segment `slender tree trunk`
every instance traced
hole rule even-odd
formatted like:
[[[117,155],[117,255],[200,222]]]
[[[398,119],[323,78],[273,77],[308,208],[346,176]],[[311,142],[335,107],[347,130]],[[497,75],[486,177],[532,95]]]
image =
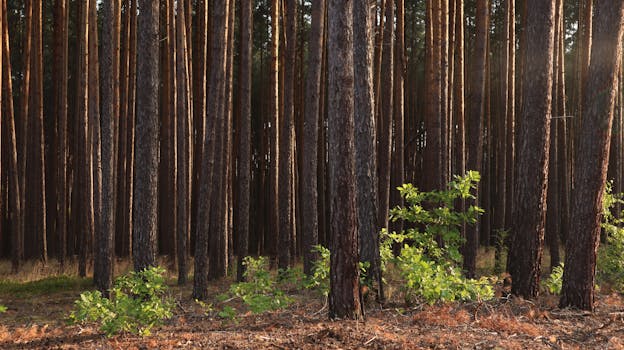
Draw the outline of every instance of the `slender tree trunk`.
[[[270,119],[270,140],[269,191],[269,224],[267,242],[268,251],[272,261],[276,256],[278,252],[279,224],[278,182],[279,166],[279,117],[280,113],[279,92],[279,58],[280,36],[280,27],[279,23],[280,11],[279,0],[272,0],[271,11],[271,42],[270,46],[271,54],[270,77],[269,81],[270,89],[269,97]]]
[[[79,258],[79,275],[85,278],[87,270],[88,238],[92,233],[92,203],[90,193],[91,187],[89,141],[89,115],[88,111],[89,99],[88,89],[89,69],[89,37],[88,33],[89,25],[89,0],[79,5],[79,27],[78,34],[79,38],[78,65],[78,91],[76,123],[75,152],[77,160],[74,167],[74,187],[73,191],[77,192],[76,203],[72,208],[77,210],[80,217],[76,220],[75,233],[77,239]]]
[[[292,228],[293,217],[292,216],[292,182],[293,146],[292,142],[294,131],[294,97],[296,46],[296,24],[296,0],[285,0],[283,20],[285,25],[285,58],[288,63],[284,67],[284,115],[280,126],[279,149],[279,213],[280,217],[279,232],[279,243],[278,266],[281,269],[287,269],[290,261],[290,243],[293,235]]]
[[[114,68],[118,63],[117,56],[115,52],[115,28],[116,16],[120,14],[120,10],[117,6],[117,2],[113,0],[105,0],[102,4],[101,77],[101,109],[102,169],[102,192],[101,213],[99,235],[97,243],[94,267],[94,283],[101,292],[107,294],[112,286],[113,268],[113,244],[115,225],[114,221],[115,177],[114,169],[115,161],[114,127],[115,109]]]
[[[176,77],[176,104],[177,108],[176,119],[177,130],[176,134],[177,152],[176,158],[177,164],[176,193],[177,191],[176,209],[178,274],[178,284],[183,286],[186,282],[188,272],[187,261],[187,250],[190,227],[190,194],[191,176],[190,167],[191,153],[190,132],[191,128],[189,116],[190,112],[190,78],[187,63],[188,56],[186,34],[186,20],[184,11],[178,11],[176,26],[176,53],[175,57]]]
[[[137,81],[136,130],[135,146],[136,158],[136,181],[134,189],[133,218],[133,258],[135,271],[140,271],[156,264],[157,208],[158,193],[157,189],[158,181],[158,77],[159,57],[158,53],[159,41],[159,5],[157,1],[139,0],[140,13],[138,17]]]
[[[378,162],[378,174],[379,178],[378,185],[379,204],[378,208],[378,223],[382,229],[388,227],[390,188],[392,136],[393,100],[393,94],[392,94],[394,83],[394,20],[395,16],[394,5],[394,0],[386,0],[385,7],[385,22],[383,38],[382,69],[382,73],[381,91],[384,91],[380,97],[381,103],[381,111],[379,119],[380,123],[379,130],[381,130],[379,137]]]
[[[404,181],[404,87],[406,66],[405,57],[405,30],[404,26],[405,18],[405,11],[404,0],[397,0],[396,5],[397,10],[396,15],[396,36],[394,62],[394,69],[395,73],[393,85],[393,120],[392,124],[394,127],[393,139],[394,145],[391,160],[391,170],[390,200],[389,207],[403,206],[403,200],[397,188],[403,185]],[[391,231],[400,232],[403,228],[402,221],[397,221],[390,224]]]
[[[516,60],[515,54],[516,50],[515,9],[515,0],[507,0],[506,16],[507,20],[509,41],[508,44],[508,56],[506,70],[508,90],[507,88],[506,116],[507,120],[506,140],[507,144],[506,151],[506,177],[505,224],[507,230],[511,225],[511,219],[513,199],[514,170],[515,162],[515,134],[516,88],[516,74],[515,70]]]
[[[583,99],[583,118],[579,132],[579,145],[575,167],[575,190],[572,194],[570,222],[570,239],[567,240],[564,276],[560,303],[561,307],[571,306],[586,310],[594,310],[594,300],[596,256],[599,243],[602,205],[609,155],[609,149],[618,71],[621,65],[622,47],[622,39],[624,32],[624,2],[616,2],[605,0],[596,0],[591,57]]]
[[[378,295],[380,300],[384,299],[381,275],[379,244],[379,234],[377,220],[377,193],[376,189],[377,175],[375,146],[376,142],[375,109],[375,99],[373,85],[373,18],[368,1],[353,1],[354,45],[354,64],[355,84],[354,88],[355,104],[355,130],[356,174],[357,180],[356,199],[359,206],[358,211],[360,260],[369,263],[367,274],[368,282],[377,282],[379,287]]]
[[[160,152],[159,163],[158,192],[158,234],[157,238],[158,246],[157,254],[167,255],[175,262],[176,215],[170,215],[170,209],[176,207],[175,190],[176,173],[175,168],[176,163],[175,156],[175,143],[174,136],[176,127],[175,123],[176,105],[174,100],[176,88],[175,78],[176,70],[174,58],[176,41],[175,28],[175,0],[165,0],[161,1],[160,28],[162,39],[159,43],[161,61],[160,72],[159,137]]]
[[[201,172],[199,194],[199,205],[196,228],[195,261],[193,297],[200,300],[207,299],[208,275],[208,235],[212,193],[212,180],[218,178],[212,174],[216,173],[215,162],[215,128],[219,126],[219,122],[224,110],[225,98],[225,81],[226,71],[228,20],[229,8],[229,0],[225,0],[221,2],[215,2],[211,14],[211,70],[208,90],[214,92],[208,95],[207,106],[207,117],[204,122],[203,130],[205,130],[201,163]]]
[[[239,133],[238,156],[237,206],[236,223],[238,235],[237,249],[238,255],[237,280],[242,281],[244,276],[245,268],[243,264],[243,258],[249,254],[250,205],[251,165],[251,96],[252,80],[253,18],[252,1],[241,1],[240,27],[241,35],[240,78],[240,103],[239,107],[240,121],[238,127]]]
[[[201,172],[201,161],[203,158],[203,148],[205,131],[203,127],[205,124],[206,115],[207,71],[207,57],[208,13],[208,0],[199,0],[197,4],[197,23],[196,48],[193,52],[195,56],[193,70],[195,73],[193,77],[193,104],[193,127],[195,135],[193,146],[192,169],[193,179],[192,177],[191,212],[191,232],[196,232],[196,226],[198,213],[199,183]]]
[[[570,180],[568,143],[569,139],[568,134],[566,106],[565,64],[565,35],[564,16],[560,16],[558,25],[560,29],[558,38],[556,38],[557,42],[558,58],[558,70],[556,74],[558,88],[556,96],[559,114],[562,117],[556,121],[557,125],[558,143],[557,152],[558,150],[558,172],[559,182],[560,206],[560,239],[565,243],[569,230],[569,208]],[[563,13],[564,2],[560,0],[558,12]]]
[[[91,1],[89,5],[89,34],[89,69],[88,88],[89,140],[90,162],[90,183],[91,183],[89,196],[92,203],[93,210],[91,212],[90,224],[92,227],[91,234],[88,238],[89,253],[95,252],[95,257],[97,260],[102,237],[101,225],[102,217],[102,153],[100,106],[100,85],[99,66],[97,5],[96,1]],[[102,267],[99,263],[96,270],[94,267],[94,283],[102,282],[100,274],[102,271],[98,268]]]
[[[329,308],[329,318],[346,318],[359,319],[363,317],[363,310],[359,285],[356,191],[355,169],[354,121],[353,18],[352,4],[347,1],[337,0],[330,0],[328,8],[328,88],[329,144],[332,151],[329,155],[331,217],[330,221],[331,253]]]
[[[485,112],[486,74],[487,52],[488,43],[489,13],[490,5],[489,0],[477,0],[476,27],[476,40],[473,58],[471,72],[473,84],[471,87],[468,99],[469,103],[468,118],[466,129],[467,151],[468,151],[467,162],[467,170],[481,170],[482,166],[483,133],[482,132]],[[476,259],[478,247],[479,231],[479,223],[466,227],[466,242],[463,248],[464,261],[463,266],[467,276],[471,277],[475,276],[476,270]],[[477,188],[476,199],[467,201],[466,206],[475,205],[478,203],[479,191]]]
[[[301,177],[302,185],[301,201],[304,273],[309,276],[312,274],[313,261],[318,257],[313,251],[313,247],[318,244],[319,234],[319,205],[317,176],[318,168],[318,156],[320,107],[321,103],[320,99],[322,62],[324,48],[323,44],[326,0],[318,0],[312,2],[312,21],[309,39],[309,51],[304,124],[302,167]]]
[[[20,199],[21,195],[19,179],[17,134],[16,130],[13,100],[12,74],[8,29],[7,3],[3,1],[1,10],[3,19],[1,26],[2,47],[0,48],[2,59],[1,63],[3,74],[0,74],[0,89],[3,89],[8,97],[5,97],[5,112],[4,117],[8,122],[8,130],[9,148],[8,152],[9,156],[9,207],[11,227],[11,256],[13,273],[17,273],[23,256],[23,238],[21,229],[22,203]]]
[[[61,269],[62,271],[65,266],[65,259],[67,255],[67,215],[68,203],[67,196],[68,192],[67,179],[67,158],[68,154],[67,150],[68,102],[68,22],[67,18],[68,12],[67,0],[57,0],[55,7],[55,70],[56,78],[55,111],[57,114],[57,172],[56,176],[57,182],[56,225],[56,230],[58,238],[58,257]]]
[[[535,39],[525,41],[524,53],[526,63],[523,73],[522,96],[523,96],[521,120],[518,131],[518,144],[512,220],[512,245],[510,251],[512,264],[510,270],[513,279],[512,290],[513,294],[533,299],[538,293],[546,214],[546,199],[548,183],[549,147],[550,132],[554,37],[554,9],[555,1],[537,1],[529,0],[527,6],[527,23],[525,29],[526,37]]]

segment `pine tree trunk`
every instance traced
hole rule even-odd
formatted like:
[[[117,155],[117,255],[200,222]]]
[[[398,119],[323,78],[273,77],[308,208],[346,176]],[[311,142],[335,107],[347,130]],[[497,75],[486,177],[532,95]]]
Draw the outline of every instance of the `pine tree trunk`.
[[[202,301],[207,297],[208,277],[208,235],[210,219],[211,201],[213,197],[212,188],[213,178],[218,179],[213,173],[217,174],[218,169],[215,165],[215,150],[216,140],[215,128],[219,127],[223,114],[225,99],[225,87],[227,44],[229,0],[214,3],[211,14],[211,69],[208,90],[214,92],[208,95],[207,106],[207,115],[203,128],[205,132],[203,141],[201,165],[201,172],[199,194],[199,205],[197,217],[196,232],[194,280],[193,297]]]
[[[474,54],[472,61],[471,74],[473,83],[471,87],[468,99],[469,103],[468,110],[468,119],[466,124],[467,156],[466,170],[473,170],[480,171],[482,167],[483,157],[482,153],[483,145],[483,128],[485,109],[486,75],[489,19],[490,5],[489,0],[477,0],[476,27],[476,40]],[[467,226],[466,231],[466,242],[463,248],[464,261],[463,267],[468,277],[473,277],[476,272],[476,257],[478,248],[479,236],[479,224],[478,221],[475,225]],[[476,200],[468,200],[466,204],[468,206],[477,204],[479,199],[479,189],[477,189]]]
[[[176,157],[177,165],[176,189],[177,195],[176,201],[177,247],[178,269],[178,284],[183,286],[186,282],[188,272],[187,261],[188,240],[190,229],[190,190],[191,180],[190,164],[191,152],[190,133],[191,127],[189,118],[190,112],[190,78],[187,63],[188,56],[186,34],[186,19],[183,11],[178,11],[175,31],[176,35],[176,54],[175,58],[176,76],[176,104],[177,108],[176,119],[176,133],[177,153]]]
[[[378,223],[382,229],[388,227],[390,187],[392,136],[393,100],[393,92],[394,80],[394,20],[395,16],[394,5],[394,0],[386,0],[385,5],[385,22],[383,38],[382,69],[382,76],[380,97],[381,105],[378,130],[380,130],[378,152],[378,175],[379,179],[378,184]]]
[[[139,0],[140,13],[138,17],[137,84],[135,153],[136,159],[133,213],[133,258],[135,271],[140,271],[150,266],[154,266],[156,262],[157,215],[158,187],[158,79],[159,57],[158,53],[159,43],[159,5],[157,1]]]
[[[317,0],[312,3],[312,16],[311,31],[309,37],[309,52],[306,88],[306,95],[301,176],[302,185],[301,202],[301,211],[303,247],[303,255],[304,273],[309,276],[312,274],[313,261],[318,257],[313,251],[313,247],[318,244],[319,236],[319,201],[317,176],[318,166],[319,122],[321,110],[320,109],[321,101],[320,101],[322,62],[324,48],[323,43],[325,28],[325,16],[326,0]]]
[[[113,270],[113,243],[115,227],[114,216],[115,182],[115,132],[114,128],[115,108],[114,68],[118,63],[116,52],[115,29],[116,16],[120,14],[117,2],[113,0],[105,0],[102,4],[101,77],[101,121],[102,159],[101,163],[102,179],[101,215],[99,235],[95,252],[94,271],[94,281],[96,288],[106,295],[112,286]]]
[[[555,1],[531,1],[527,2],[527,23],[525,29],[526,38],[534,38],[525,42],[524,59],[526,64],[523,71],[521,122],[518,129],[518,143],[512,221],[512,243],[510,252],[512,264],[510,270],[512,277],[512,293],[527,298],[534,298],[538,294],[546,212],[546,199],[548,183],[548,170],[550,142],[551,101],[553,78],[554,16]]]
[[[279,123],[280,119],[279,86],[279,59],[280,37],[280,27],[279,23],[280,11],[280,0],[272,0],[271,7],[271,38],[270,49],[271,53],[270,76],[269,82],[270,88],[269,98],[270,132],[270,145],[269,186],[269,219],[268,236],[266,240],[267,249],[272,261],[276,257],[278,252],[279,226],[278,178],[279,172]]]
[[[376,155],[375,148],[376,144],[375,101],[373,83],[373,19],[369,4],[365,1],[353,1],[354,47],[354,64],[355,84],[354,88],[355,106],[355,130],[356,174],[357,180],[356,199],[359,206],[358,211],[360,260],[369,263],[367,274],[368,281],[378,283],[379,290],[378,295],[380,300],[384,300],[383,285],[381,279],[381,272],[379,246],[379,228],[377,222],[377,195],[376,186],[377,178]]]
[[[238,157],[237,205],[236,224],[238,236],[237,247],[238,260],[237,271],[237,281],[243,281],[245,269],[242,259],[249,254],[250,207],[251,181],[251,99],[252,78],[253,18],[252,1],[242,1],[240,19],[241,42],[240,65],[240,103],[239,107],[240,121],[238,125],[239,134]]]
[[[13,274],[18,272],[23,255],[23,237],[21,229],[22,205],[19,177],[17,136],[13,100],[13,89],[11,75],[12,77],[12,71],[10,59],[10,49],[9,44],[7,6],[6,2],[2,2],[2,7],[0,10],[4,19],[0,28],[2,40],[2,47],[0,48],[2,59],[1,63],[3,72],[0,76],[0,89],[4,89],[8,98],[4,99],[6,107],[4,117],[8,121],[9,157],[9,207],[11,227],[11,250],[12,270]]]
[[[329,308],[329,318],[343,318],[360,319],[364,316],[359,285],[359,263],[358,250],[355,163],[354,126],[353,13],[352,3],[340,0],[330,0],[328,6],[328,88],[329,146],[332,151],[329,156],[331,219],[330,217],[331,252]]]
[[[284,66],[284,115],[280,126],[279,149],[279,226],[279,243],[278,266],[281,269],[287,269],[290,262],[290,248],[291,238],[293,234],[292,229],[292,224],[293,220],[292,213],[292,185],[293,145],[292,143],[294,131],[294,103],[296,44],[296,24],[296,0],[285,0],[283,20],[285,26],[284,30],[285,40],[285,60],[289,63]]]
[[[564,307],[571,306],[586,310],[594,310],[595,273],[597,249],[599,244],[602,204],[609,154],[609,149],[618,71],[621,65],[622,39],[624,32],[624,2],[616,2],[605,0],[596,0],[591,58],[583,98],[583,118],[579,130],[577,161],[575,165],[575,190],[572,194],[570,220],[570,237],[567,241],[564,273],[560,306]]]

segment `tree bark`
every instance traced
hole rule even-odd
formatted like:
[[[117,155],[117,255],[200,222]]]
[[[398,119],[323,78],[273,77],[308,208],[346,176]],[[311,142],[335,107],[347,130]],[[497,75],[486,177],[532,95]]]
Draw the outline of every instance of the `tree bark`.
[[[527,20],[525,30],[526,37],[533,39],[525,41],[524,56],[526,64],[523,71],[521,122],[518,128],[518,143],[512,221],[512,243],[510,251],[511,259],[512,293],[527,298],[535,298],[539,290],[539,281],[544,235],[544,230],[547,207],[546,203],[550,141],[550,131],[554,37],[554,13],[555,1],[536,1],[530,0],[527,4]]]
[[[312,248],[318,244],[319,234],[319,205],[317,176],[318,168],[318,148],[319,138],[320,100],[322,61],[324,48],[323,41],[325,26],[325,14],[326,0],[317,0],[312,2],[312,16],[311,31],[309,37],[309,49],[308,68],[306,86],[306,96],[304,124],[302,168],[301,178],[302,186],[301,201],[304,274],[311,276],[313,264],[317,257]]]
[[[330,217],[331,252],[329,308],[329,318],[341,318],[362,319],[363,311],[359,286],[359,270],[355,168],[354,123],[353,16],[352,4],[347,1],[337,0],[330,0],[328,6],[328,88],[329,146],[332,151],[329,156],[330,190]]]
[[[133,258],[135,271],[140,271],[156,263],[157,212],[158,190],[158,115],[159,53],[159,5],[157,1],[139,0],[137,64],[137,83],[135,154],[135,179],[133,211]]]
[[[218,125],[224,111],[225,97],[225,86],[226,66],[229,5],[229,0],[225,0],[221,2],[215,2],[211,14],[211,69],[208,90],[214,92],[208,95],[207,106],[207,115],[202,129],[206,131],[203,138],[203,149],[201,163],[201,172],[199,194],[199,204],[196,228],[195,260],[193,297],[200,300],[207,299],[208,273],[208,235],[212,193],[212,181],[216,172],[214,155],[216,142],[215,137],[215,129]]]
[[[253,19],[252,1],[242,0],[240,4],[241,9],[240,20],[241,41],[240,72],[240,106],[240,122],[238,126],[239,133],[238,158],[237,207],[236,224],[238,235],[237,249],[238,255],[237,280],[242,282],[245,270],[242,259],[249,254],[250,205],[251,165],[251,95],[252,81]]]
[[[13,101],[12,75],[12,69],[10,59],[10,48],[9,44],[7,6],[6,2],[2,2],[2,6],[1,10],[3,19],[1,28],[2,45],[0,54],[3,58],[1,63],[4,76],[0,73],[0,89],[4,89],[8,97],[6,100],[5,118],[8,122],[9,156],[9,189],[11,194],[9,196],[9,207],[11,227],[11,250],[12,272],[17,274],[23,255],[23,237],[21,229],[22,205],[19,177],[17,136]]]
[[[570,222],[570,239],[567,240],[565,266],[560,307],[571,306],[586,310],[594,310],[594,296],[596,257],[599,243],[602,205],[610,147],[610,140],[617,80],[617,75],[621,64],[622,46],[622,38],[624,31],[624,2],[616,2],[605,0],[595,0],[593,39],[591,57],[583,99],[583,118],[579,132],[579,145],[575,167],[575,190],[572,194]]]
[[[378,198],[379,202],[378,211],[378,223],[381,228],[388,228],[389,209],[392,139],[393,97],[392,93],[394,84],[394,20],[395,16],[394,5],[394,0],[386,0],[385,5],[385,22],[383,38],[382,68],[381,94],[380,98],[381,104],[380,115],[378,120],[380,121],[379,130],[380,130],[378,152]]]
[[[483,128],[485,109],[486,66],[487,60],[488,36],[490,4],[488,0],[477,0],[476,25],[476,39],[471,71],[473,84],[471,87],[468,99],[469,103],[468,118],[466,130],[467,149],[468,153],[467,158],[467,170],[473,170],[480,171],[482,167],[483,156],[482,152],[483,146]],[[479,221],[474,225],[467,226],[466,231],[466,241],[463,248],[464,261],[463,267],[467,276],[474,277],[476,273],[476,261],[479,238]],[[477,187],[476,194],[476,199],[467,201],[466,205],[468,206],[477,204],[479,200],[479,190]]]
[[[379,229],[376,216],[377,210],[377,176],[376,151],[375,100],[373,82],[373,19],[368,0],[353,1],[354,49],[354,67],[355,83],[354,87],[355,107],[355,153],[357,186],[356,191],[356,200],[359,205],[358,212],[360,260],[369,263],[367,274],[368,281],[378,283],[378,297],[383,300],[384,296],[381,275],[379,245]]]
[[[191,151],[190,118],[190,78],[187,63],[187,55],[186,20],[184,11],[178,10],[176,22],[175,20],[176,46],[175,64],[176,70],[176,99],[175,103],[177,107],[176,120],[176,133],[175,138],[177,146],[176,159],[177,163],[176,190],[177,195],[176,202],[176,233],[178,268],[178,284],[183,286],[186,282],[188,272],[187,261],[187,250],[190,227],[190,188],[191,182],[190,161]]]

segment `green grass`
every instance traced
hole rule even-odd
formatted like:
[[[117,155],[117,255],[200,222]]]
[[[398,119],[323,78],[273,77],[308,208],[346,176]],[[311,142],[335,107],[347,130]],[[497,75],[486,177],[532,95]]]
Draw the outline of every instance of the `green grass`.
[[[82,278],[70,276],[56,276],[30,282],[5,281],[0,281],[0,296],[15,297],[25,298],[26,297],[31,297],[69,291],[81,291],[92,288],[93,283],[91,278]]]

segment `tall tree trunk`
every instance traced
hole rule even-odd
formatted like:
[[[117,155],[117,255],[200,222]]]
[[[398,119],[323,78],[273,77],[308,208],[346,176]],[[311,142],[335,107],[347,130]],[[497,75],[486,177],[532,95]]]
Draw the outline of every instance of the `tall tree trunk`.
[[[382,67],[382,76],[381,89],[384,93],[380,97],[381,104],[380,115],[378,119],[381,123],[378,127],[380,131],[378,151],[378,196],[379,203],[378,210],[378,223],[382,229],[388,227],[390,187],[392,136],[393,100],[393,92],[394,80],[394,21],[395,17],[394,4],[394,0],[386,0],[385,5],[385,22],[383,38]]]
[[[89,95],[88,91],[89,77],[89,15],[89,0],[79,5],[79,26],[78,35],[79,39],[78,62],[78,92],[76,121],[75,152],[77,160],[74,167],[74,192],[77,192],[76,203],[72,208],[78,211],[80,217],[76,220],[77,225],[73,228],[77,239],[79,258],[79,275],[85,278],[87,270],[88,240],[92,233],[92,215],[93,205],[90,191],[91,187],[89,141]]]
[[[329,155],[331,217],[330,221],[331,251],[329,310],[329,318],[346,318],[359,319],[363,317],[363,311],[359,286],[359,271],[355,168],[354,123],[353,12],[352,4],[347,1],[337,0],[330,0],[328,7],[328,88],[329,146],[332,150]]]
[[[15,114],[13,102],[13,98],[12,73],[10,58],[10,51],[8,29],[7,3],[3,1],[1,9],[3,20],[0,27],[2,40],[2,47],[0,48],[2,59],[1,63],[3,74],[0,74],[0,89],[4,89],[8,98],[5,98],[5,118],[8,122],[8,130],[9,148],[8,152],[9,156],[9,205],[11,228],[11,251],[12,269],[14,273],[17,273],[23,256],[23,237],[21,229],[22,206],[19,176],[17,135],[15,121]]]
[[[202,149],[201,170],[199,197],[199,205],[196,228],[195,260],[193,297],[200,300],[207,299],[208,273],[208,235],[212,193],[212,180],[218,178],[212,174],[219,168],[215,168],[215,130],[218,126],[223,113],[225,101],[225,81],[226,71],[228,20],[229,8],[229,0],[225,0],[221,2],[215,2],[211,14],[211,69],[208,90],[214,92],[208,95],[207,106],[207,117],[204,122],[203,130],[205,130]]]
[[[68,11],[67,0],[57,0],[55,7],[55,45],[55,72],[56,78],[55,111],[57,115],[57,172],[56,176],[57,182],[56,224],[57,224],[56,230],[58,238],[58,257],[61,269],[62,271],[65,266],[65,259],[67,255],[67,215],[68,203],[67,196],[68,192],[67,188],[67,146],[68,140],[67,136],[68,118],[68,23],[67,15]]]
[[[471,74],[473,83],[471,87],[468,99],[469,103],[468,118],[466,129],[467,151],[468,151],[467,162],[467,170],[481,170],[482,166],[483,156],[482,152],[483,146],[483,126],[485,110],[486,76],[487,51],[488,45],[489,13],[490,5],[489,0],[477,0],[476,25],[476,40],[472,62]],[[479,239],[479,225],[477,221],[476,225],[467,226],[466,231],[466,242],[463,248],[464,261],[463,266],[467,276],[471,277],[475,276],[476,270],[476,259]],[[479,191],[477,188],[476,199],[468,201],[467,206],[478,204]]]
[[[159,43],[159,5],[157,1],[139,0],[139,7],[140,13],[138,17],[137,83],[135,155],[136,169],[133,210],[133,258],[135,271],[140,271],[155,265],[157,228],[158,172],[158,77],[159,57],[158,53]]]
[[[397,188],[403,185],[404,181],[404,87],[406,66],[405,57],[405,9],[404,0],[397,0],[396,5],[397,10],[396,15],[396,36],[394,62],[394,68],[395,74],[393,84],[393,120],[392,124],[394,127],[393,139],[394,145],[391,160],[391,173],[390,198],[389,207],[403,206],[403,200]],[[391,231],[400,232],[403,228],[402,221],[395,221],[390,224]]]
[[[284,0],[284,13],[285,59],[289,63],[284,66],[284,115],[280,126],[279,149],[279,210],[280,214],[278,268],[283,269],[287,269],[290,261],[290,243],[293,235],[292,228],[293,217],[292,216],[292,185],[293,145],[292,143],[294,131],[294,108],[295,68],[297,35],[296,28],[296,0]]]
[[[240,121],[238,125],[239,134],[238,157],[237,205],[236,224],[238,236],[237,247],[238,256],[237,275],[237,280],[242,281],[244,276],[245,268],[243,264],[243,258],[249,254],[250,205],[251,165],[251,96],[253,59],[252,55],[253,43],[253,13],[251,1],[241,1],[240,5],[241,9],[240,20],[241,42],[240,71],[240,103],[239,107]]]
[[[119,62],[115,49],[116,45],[115,38],[115,26],[116,18],[121,12],[117,2],[113,0],[105,0],[102,4],[101,77],[101,118],[102,162],[101,166],[102,170],[101,213],[99,235],[95,252],[94,271],[94,283],[101,292],[107,294],[112,286],[113,268],[113,244],[115,225],[114,219],[115,179],[115,137],[114,122],[116,113],[114,79],[114,68]]]
[[[99,254],[99,245],[102,238],[101,226],[102,216],[102,167],[100,111],[100,85],[99,66],[97,4],[94,0],[89,3],[89,26],[88,30],[89,42],[89,62],[88,95],[89,133],[90,173],[91,183],[89,196],[92,203],[93,210],[91,212],[90,224],[93,228],[88,239],[89,253]],[[101,282],[99,273],[104,272],[99,270],[100,266],[94,270],[94,282]]]
[[[521,122],[518,129],[518,142],[512,223],[512,245],[510,251],[512,264],[510,270],[513,279],[512,290],[513,294],[529,298],[537,297],[539,287],[539,279],[543,246],[548,178],[549,148],[552,86],[554,37],[554,9],[555,1],[536,1],[530,0],[527,4],[527,23],[525,29],[526,37],[533,39],[525,41],[524,58],[526,63],[523,73]]]
[[[355,84],[354,88],[355,106],[355,153],[357,185],[356,190],[356,199],[359,206],[358,211],[360,260],[369,263],[367,275],[369,282],[377,282],[379,288],[378,293],[379,299],[383,300],[384,296],[381,278],[381,272],[379,246],[379,230],[377,222],[377,194],[376,187],[377,181],[376,154],[375,150],[376,140],[375,111],[375,100],[373,82],[373,14],[367,1],[353,1],[354,47],[354,64]]]
[[[280,26],[279,22],[280,12],[280,0],[272,0],[271,5],[271,41],[270,45],[271,57],[269,86],[270,142],[269,186],[269,224],[267,242],[267,249],[272,261],[276,256],[278,252],[279,224],[278,180],[279,170],[279,117],[280,113],[279,92],[279,59],[280,37]]]
[[[558,38],[556,38],[557,42],[558,58],[558,70],[556,74],[558,88],[556,97],[558,113],[562,118],[556,120],[557,125],[558,143],[557,149],[558,153],[558,172],[559,182],[560,206],[560,237],[564,244],[567,236],[568,238],[569,226],[569,209],[570,179],[568,143],[569,139],[568,134],[566,106],[565,64],[565,35],[564,16],[560,16],[558,25],[560,29]],[[560,0],[558,12],[563,13],[564,3]]]
[[[176,157],[177,165],[176,190],[177,194],[176,203],[176,222],[177,228],[176,232],[178,268],[178,284],[183,286],[186,282],[188,272],[187,261],[187,250],[190,227],[190,196],[191,174],[190,170],[191,152],[191,137],[190,109],[190,78],[187,63],[188,54],[186,32],[186,20],[184,11],[178,11],[176,26],[176,53],[175,57],[176,77],[176,104],[177,108],[176,119],[176,135],[177,153]]]
[[[193,127],[195,135],[194,139],[192,157],[192,184],[191,201],[190,205],[191,209],[191,233],[196,232],[196,227],[198,211],[199,187],[199,183],[201,172],[201,161],[203,157],[203,148],[205,131],[203,128],[206,119],[207,67],[207,50],[208,22],[207,18],[208,14],[208,0],[199,0],[197,4],[197,23],[196,48],[193,52],[194,56],[193,79]]]
[[[161,31],[163,39],[160,44],[161,54],[160,79],[162,87],[160,91],[160,126],[159,130],[160,138],[159,186],[158,207],[158,253],[170,256],[175,261],[175,244],[176,230],[175,215],[169,215],[170,208],[176,207],[175,188],[176,174],[174,169],[176,164],[175,155],[175,123],[176,105],[174,101],[176,88],[175,76],[176,76],[174,59],[176,42],[175,25],[175,0],[164,0],[161,5]]]
[[[304,274],[311,276],[313,264],[317,257],[313,250],[314,246],[318,244],[319,234],[319,205],[317,176],[318,168],[318,155],[320,107],[321,103],[320,99],[322,62],[324,48],[323,44],[326,0],[318,0],[312,2],[312,20],[309,38],[309,51],[304,124],[302,167],[301,177],[302,185],[301,201]]]
[[[575,167],[575,190],[572,194],[570,222],[570,237],[567,241],[564,273],[560,306],[564,307],[571,306],[587,310],[594,310],[594,300],[596,256],[599,243],[602,204],[609,154],[611,130],[618,72],[621,64],[622,48],[622,39],[624,31],[624,2],[616,2],[605,0],[596,0],[591,57],[583,99],[583,118],[579,132],[579,145]]]
[[[505,221],[505,229],[509,229],[511,224],[513,197],[514,172],[515,160],[515,136],[516,86],[516,74],[515,70],[516,60],[516,51],[515,6],[515,0],[507,0],[506,6],[506,14],[508,30],[508,57],[506,61],[507,89],[506,115],[507,121],[506,120],[507,127],[505,139],[507,143],[506,150],[506,180]]]

